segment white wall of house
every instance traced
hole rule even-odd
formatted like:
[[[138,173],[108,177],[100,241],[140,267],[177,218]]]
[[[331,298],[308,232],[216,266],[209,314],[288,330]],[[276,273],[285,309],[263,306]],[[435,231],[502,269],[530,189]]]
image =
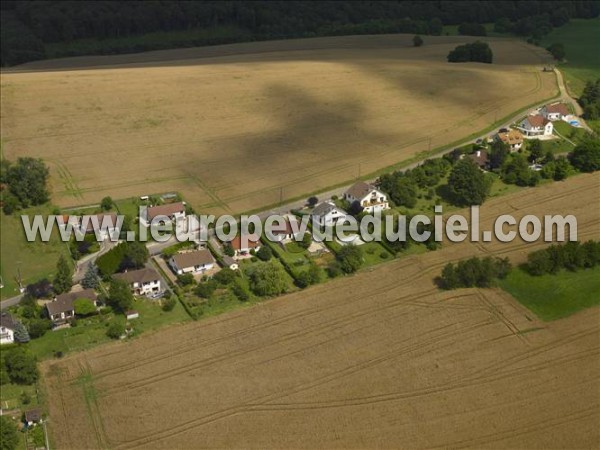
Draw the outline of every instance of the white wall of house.
[[[68,311],[55,314],[50,317],[52,321],[56,321],[68,319],[72,318],[75,314],[73,309],[72,311]]]
[[[315,220],[319,225],[324,226],[331,226],[336,224],[338,220],[340,220],[346,217],[346,214],[337,209],[334,209],[321,216],[315,216]]]
[[[354,196],[347,193],[344,194],[344,198],[351,203],[358,201],[361,206],[365,212],[372,213],[376,211],[382,211],[390,208],[389,206],[386,194],[378,190],[372,189],[368,194],[361,198],[355,198]]]
[[[545,126],[541,127],[532,127],[528,120],[524,120],[521,124],[519,128],[525,135],[529,137],[534,136],[547,136],[552,135],[553,131],[553,126],[552,122],[548,122]]]
[[[188,273],[192,273],[192,274],[206,271],[210,270],[214,267],[214,263],[209,263],[201,265],[186,267],[180,269],[172,258],[169,262],[174,272],[178,275],[182,275]]]
[[[141,283],[137,282],[132,283],[132,290],[142,295],[148,295],[160,291],[161,287],[160,280],[150,281]]]
[[[7,344],[14,343],[14,332],[12,329],[4,327],[0,327],[0,344]]]

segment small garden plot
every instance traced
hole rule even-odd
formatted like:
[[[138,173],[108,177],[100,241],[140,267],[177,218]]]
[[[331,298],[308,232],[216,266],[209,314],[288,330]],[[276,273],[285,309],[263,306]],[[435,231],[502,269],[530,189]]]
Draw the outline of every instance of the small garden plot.
[[[393,258],[393,255],[384,248],[383,246],[376,242],[369,242],[365,243],[359,247],[363,253],[364,263],[364,267],[371,266]]]

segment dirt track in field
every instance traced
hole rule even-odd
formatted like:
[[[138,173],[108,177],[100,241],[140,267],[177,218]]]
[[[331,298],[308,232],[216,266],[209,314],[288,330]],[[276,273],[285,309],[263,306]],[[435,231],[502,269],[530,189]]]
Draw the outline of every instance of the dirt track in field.
[[[111,345],[42,365],[51,414],[50,430],[59,448],[342,448],[459,448],[595,448],[599,447],[600,308],[592,308],[562,320],[544,324],[502,291],[473,289],[448,292],[438,291],[432,281],[447,261],[485,254],[508,256],[516,263],[540,244],[496,243],[447,245],[439,251],[397,260],[358,274],[255,306],[193,324],[175,327],[129,342]],[[580,239],[600,238],[598,201],[600,194],[600,174],[583,176],[491,200],[482,209],[482,229],[489,229],[490,219],[500,214],[576,214]]]
[[[95,203],[107,195],[120,198],[179,190],[198,211],[216,213],[249,211],[341,183],[410,158],[421,152],[462,139],[523,107],[557,94],[555,74],[540,71],[547,57],[543,51],[517,40],[486,38],[494,50],[495,64],[450,64],[445,61],[449,51],[468,37],[428,37],[423,48],[412,48],[412,36],[390,35],[325,38],[245,44],[105,57],[89,57],[32,63],[1,73],[3,154],[10,159],[25,155],[44,158],[51,168],[54,203],[65,206]]]

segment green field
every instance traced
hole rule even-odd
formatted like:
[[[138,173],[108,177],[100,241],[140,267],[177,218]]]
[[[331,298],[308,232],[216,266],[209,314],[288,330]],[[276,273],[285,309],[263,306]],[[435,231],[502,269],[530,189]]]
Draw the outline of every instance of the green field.
[[[106,336],[106,330],[111,320],[125,321],[124,315],[115,316],[111,314],[107,316],[98,315],[87,318],[78,319],[77,326],[48,332],[42,337],[31,341],[27,344],[30,350],[41,360],[53,357],[56,352],[69,353],[88,349],[102,343],[112,340]],[[172,311],[164,312],[158,303],[140,298],[134,301],[133,309],[137,310],[140,315],[139,319],[134,319],[130,322],[134,330],[133,336],[156,329],[166,325],[188,321],[189,317],[179,302]]]
[[[506,279],[500,281],[500,286],[543,320],[548,321],[563,318],[585,308],[600,304],[600,267],[575,272],[571,272],[564,270],[555,275],[532,276],[520,269],[513,270]]]
[[[51,206],[41,206],[27,209],[8,216],[0,211],[0,271],[4,287],[0,291],[1,299],[9,298],[19,294],[17,279],[20,270],[23,285],[33,282],[45,277],[51,277],[55,270],[57,260],[61,254],[68,255],[68,245],[59,240],[58,231],[54,232],[50,241],[46,243],[39,241],[27,243],[21,220],[21,214],[33,215],[38,214],[46,215],[51,213]]]
[[[576,96],[580,95],[587,80],[592,80],[600,77],[600,19],[585,20],[581,19],[573,19],[567,24],[554,30],[543,39],[542,45],[545,47],[553,43],[561,43],[565,46],[567,62],[559,66],[564,75],[567,86],[570,92]]]

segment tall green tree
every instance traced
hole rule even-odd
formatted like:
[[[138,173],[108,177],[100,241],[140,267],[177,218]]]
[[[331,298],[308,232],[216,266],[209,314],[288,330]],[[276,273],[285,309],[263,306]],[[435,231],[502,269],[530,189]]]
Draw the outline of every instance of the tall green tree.
[[[32,205],[39,205],[48,201],[49,195],[47,188],[47,180],[49,175],[49,171],[42,160],[28,157],[17,158],[16,163],[9,165],[6,175],[6,181],[8,185],[9,192],[18,199],[20,206],[25,208]]]
[[[128,283],[124,280],[118,279],[114,279],[110,281],[108,303],[115,309],[121,312],[125,312],[132,307],[134,299]]]
[[[256,295],[263,296],[271,296],[280,294],[286,291],[288,287],[286,278],[286,274],[283,268],[272,260],[267,262],[260,262],[255,264],[248,268],[247,273],[250,280],[250,285],[251,289]]]
[[[569,156],[570,162],[574,167],[583,172],[591,172],[600,170],[600,139],[596,138],[591,138],[576,146],[572,153]]]
[[[450,174],[448,181],[448,187],[451,194],[451,201],[458,206],[482,205],[490,191],[491,184],[484,174],[472,160],[466,158],[457,162],[454,166]]]
[[[72,286],[72,278],[73,274],[72,269],[66,258],[62,254],[57,263],[57,272],[53,280],[53,288],[56,294],[66,293],[70,291]]]
[[[339,263],[342,270],[346,273],[352,273],[358,270],[361,266],[363,262],[363,257],[362,250],[357,246],[351,245],[347,245],[340,250],[336,255],[336,259]]]
[[[12,382],[18,384],[24,384],[28,385],[33,384],[38,380],[38,373],[35,356],[30,352],[21,346],[10,350],[4,355],[4,362],[9,376]]]

